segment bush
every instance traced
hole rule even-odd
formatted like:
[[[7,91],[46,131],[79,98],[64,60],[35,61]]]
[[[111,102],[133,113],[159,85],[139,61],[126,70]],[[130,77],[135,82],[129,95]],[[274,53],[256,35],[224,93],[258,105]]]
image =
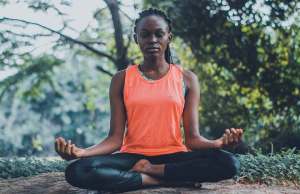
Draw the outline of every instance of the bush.
[[[296,154],[293,150],[286,150],[288,151],[283,151],[277,154],[271,154],[267,155],[259,154],[253,155],[249,154],[245,155],[239,155],[238,157],[241,163],[240,171],[236,179],[240,182],[254,183],[275,184],[280,184],[291,183],[300,184],[300,153]]]
[[[67,161],[65,161],[59,158],[53,157],[44,158],[34,157],[12,157],[10,158],[0,158],[0,178],[14,178],[24,176],[24,177],[36,175],[41,173],[52,172],[59,172],[64,171],[65,168],[67,164]]]
[[[273,154],[265,155],[259,153],[255,155],[250,154],[237,156],[240,161],[241,165],[239,173],[235,178],[238,182],[247,183],[280,184],[291,182],[296,184],[300,184],[300,154],[295,153],[294,150],[290,150],[286,151],[283,151],[277,154]],[[30,157],[24,158],[16,157],[11,158],[0,158],[0,178],[13,178],[23,176],[29,176],[36,175],[41,173],[50,172],[63,172],[65,168],[69,162],[63,160],[57,157],[48,158]]]

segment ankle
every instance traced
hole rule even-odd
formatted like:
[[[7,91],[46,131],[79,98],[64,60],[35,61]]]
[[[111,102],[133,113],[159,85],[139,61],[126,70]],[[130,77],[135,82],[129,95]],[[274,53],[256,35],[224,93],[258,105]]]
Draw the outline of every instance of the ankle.
[[[144,186],[149,185],[147,186],[154,185],[159,185],[163,184],[163,181],[158,178],[150,176],[151,175],[141,173],[142,179],[142,185],[146,185]]]
[[[147,166],[145,170],[146,170],[145,173],[149,174],[156,177],[163,177],[164,173],[164,166],[166,165],[162,164],[149,164],[151,165]]]

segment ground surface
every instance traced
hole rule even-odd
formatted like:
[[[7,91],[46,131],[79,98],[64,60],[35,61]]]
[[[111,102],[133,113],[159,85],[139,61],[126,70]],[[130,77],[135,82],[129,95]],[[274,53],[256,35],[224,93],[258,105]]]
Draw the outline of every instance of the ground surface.
[[[147,193],[156,194],[208,194],[266,194],[300,194],[300,188],[296,186],[290,186],[286,187],[282,186],[270,186],[254,184],[242,184],[236,183],[231,180],[214,183],[203,183],[202,188],[186,187],[165,187],[149,188],[130,192],[126,192],[126,194],[149,194]],[[11,179],[0,179],[0,194],[100,194],[104,193],[107,194],[107,192],[101,192],[79,189],[70,185],[66,182],[64,178],[64,174],[60,172],[56,172],[54,173],[46,173],[35,176],[29,177],[23,177]]]

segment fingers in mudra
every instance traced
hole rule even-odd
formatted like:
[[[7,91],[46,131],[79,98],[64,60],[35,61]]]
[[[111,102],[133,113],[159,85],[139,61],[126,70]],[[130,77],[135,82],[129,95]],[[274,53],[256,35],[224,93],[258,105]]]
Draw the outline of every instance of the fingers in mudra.
[[[241,140],[243,132],[243,129],[239,128],[235,129],[236,134],[235,132],[236,142],[239,142]]]
[[[230,130],[229,139],[228,143],[231,144],[234,142],[234,135],[232,129],[232,127]]]
[[[64,159],[69,160],[71,159],[71,155],[72,151],[71,149],[72,145],[71,144],[71,140],[67,140],[69,141],[67,143],[64,138],[60,137],[56,139],[55,144],[55,148],[58,154]]]
[[[65,141],[63,138],[59,138],[58,142],[59,140],[59,150],[60,152],[64,152],[66,142]]]
[[[233,142],[238,143],[239,139],[239,138],[238,135],[239,137],[237,129],[233,128],[231,128],[231,131]]]
[[[243,131],[244,130],[240,128],[238,129],[239,133],[239,139],[243,138],[242,137]]]
[[[231,140],[230,142],[231,138],[230,135],[231,137],[231,133],[229,129],[226,129],[224,135],[224,143],[225,145],[230,144]]]
[[[226,129],[223,136],[223,144],[226,145],[232,145],[230,144],[238,143],[241,139],[243,131],[243,129],[237,128],[229,128],[231,129]]]
[[[71,140],[68,140],[68,142],[66,148],[66,153],[67,155],[71,155]]]

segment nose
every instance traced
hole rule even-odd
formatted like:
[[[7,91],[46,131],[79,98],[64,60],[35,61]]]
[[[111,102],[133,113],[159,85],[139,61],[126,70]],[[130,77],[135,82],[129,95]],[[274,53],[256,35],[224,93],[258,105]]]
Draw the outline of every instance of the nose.
[[[152,34],[149,38],[149,42],[153,43],[151,42],[157,42],[158,39],[157,38],[155,35],[156,34]]]

